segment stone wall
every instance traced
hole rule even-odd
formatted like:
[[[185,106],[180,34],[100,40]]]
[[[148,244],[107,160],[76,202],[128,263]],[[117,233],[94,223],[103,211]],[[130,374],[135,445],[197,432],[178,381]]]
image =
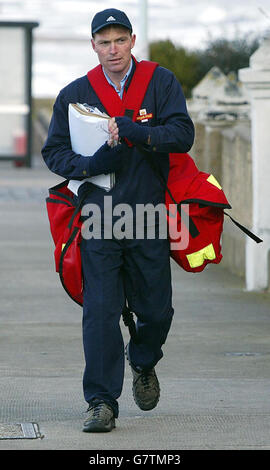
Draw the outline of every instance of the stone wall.
[[[225,211],[242,224],[251,229],[252,221],[252,189],[251,134],[249,121],[242,122],[237,120],[233,123],[220,122],[218,123],[206,121],[202,122],[194,120],[196,135],[195,142],[190,153],[200,170],[213,174],[220,183],[233,209]],[[222,238],[222,250],[223,256],[222,265],[227,267],[232,272],[240,276],[245,276],[245,243],[246,237],[244,233],[232,223],[229,217],[225,216],[224,226],[224,230]]]

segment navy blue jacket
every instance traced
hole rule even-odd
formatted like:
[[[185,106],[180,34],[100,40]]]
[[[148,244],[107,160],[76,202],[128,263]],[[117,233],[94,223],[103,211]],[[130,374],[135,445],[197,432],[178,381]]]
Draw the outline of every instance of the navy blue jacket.
[[[159,143],[153,148],[148,146],[148,150],[158,167],[163,177],[167,180],[169,169],[169,153],[175,152],[180,153],[188,152],[193,145],[194,137],[194,127],[187,111],[185,99],[180,85],[172,72],[162,67],[158,66],[155,71],[140,109],[146,109],[147,114],[152,113],[154,117],[145,123],[139,123],[143,126],[153,126],[155,130],[155,140]],[[54,104],[53,113],[48,132],[48,136],[42,150],[42,156],[49,169],[64,178],[81,180],[89,176],[88,158],[72,151],[69,132],[68,119],[68,103],[87,103],[98,108],[102,111],[106,111],[94,91],[86,75],[75,80],[61,90]],[[127,148],[123,167],[116,175],[116,183],[113,189],[108,192],[99,188],[94,191],[92,201],[101,204],[104,195],[111,195],[113,205],[120,203],[127,203],[131,205],[151,203],[155,205],[164,201],[164,188],[143,156],[136,148]],[[133,70],[126,86],[128,86],[133,75],[135,64],[133,64]]]

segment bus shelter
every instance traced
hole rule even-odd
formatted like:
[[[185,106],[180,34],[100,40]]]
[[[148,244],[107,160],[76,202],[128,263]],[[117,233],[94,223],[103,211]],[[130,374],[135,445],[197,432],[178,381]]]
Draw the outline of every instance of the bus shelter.
[[[32,34],[33,28],[37,27],[39,23],[33,22],[28,22],[0,21],[0,160],[13,160],[19,164],[30,167],[31,163],[32,108],[31,103],[32,61]]]

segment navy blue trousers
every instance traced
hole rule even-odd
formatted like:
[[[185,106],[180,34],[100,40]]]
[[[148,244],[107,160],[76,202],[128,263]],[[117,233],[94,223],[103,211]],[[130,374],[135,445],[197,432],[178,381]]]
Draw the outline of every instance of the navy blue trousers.
[[[124,347],[122,334],[120,326],[120,319],[123,308],[127,301],[129,307],[136,314],[136,325],[139,343],[135,344],[131,339],[129,343],[129,353],[132,364],[144,368],[153,368],[163,356],[161,348],[165,341],[171,324],[173,314],[169,244],[167,239],[93,239],[87,240],[83,239],[81,249],[84,284],[83,323],[83,342],[85,358],[85,369],[83,379],[83,388],[85,400],[89,403],[95,398],[100,398],[111,405],[117,418],[119,412],[117,400],[121,394],[124,376]]]

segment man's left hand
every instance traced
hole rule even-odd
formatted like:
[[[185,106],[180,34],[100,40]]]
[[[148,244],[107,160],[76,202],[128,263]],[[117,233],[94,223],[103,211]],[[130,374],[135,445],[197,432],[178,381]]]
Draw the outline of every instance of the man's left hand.
[[[115,121],[117,125],[119,133],[120,138],[127,138],[130,142],[139,144],[143,144],[147,143],[149,135],[149,131],[148,128],[133,122],[130,118],[129,118],[125,116],[123,117],[115,117]]]

